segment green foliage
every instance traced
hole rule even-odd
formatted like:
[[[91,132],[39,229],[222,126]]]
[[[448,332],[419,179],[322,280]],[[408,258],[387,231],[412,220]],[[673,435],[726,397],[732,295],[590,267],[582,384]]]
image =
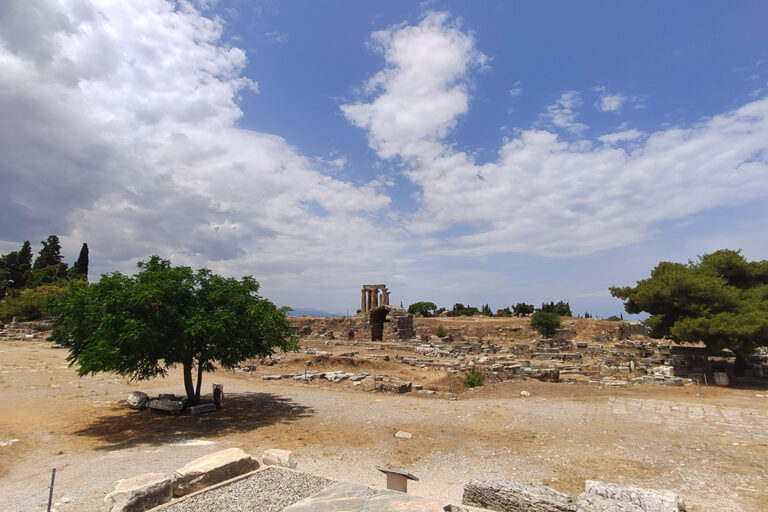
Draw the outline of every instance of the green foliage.
[[[69,361],[80,365],[78,371],[80,375],[105,371],[113,372],[139,380],[167,374],[168,367],[182,365],[186,394],[191,403],[198,403],[203,372],[214,371],[214,362],[224,368],[231,368],[246,359],[271,355],[276,349],[291,350],[297,349],[297,341],[282,310],[258,295],[259,284],[250,276],[239,280],[218,276],[205,269],[196,271],[184,266],[174,267],[167,261],[153,255],[149,261],[138,263],[139,271],[135,276],[126,276],[118,272],[101,276],[99,281],[91,285],[84,283],[73,285],[69,296],[53,302],[53,309],[60,315],[54,325],[53,338],[70,349]],[[197,387],[192,382],[192,369],[197,370]]]
[[[557,313],[546,311],[541,311],[541,310],[532,314],[530,324],[531,328],[535,329],[542,337],[547,338],[553,337],[560,325],[560,317]]]
[[[5,255],[0,256],[0,298],[2,298],[8,290],[23,288],[26,284],[28,274],[31,269],[31,262],[32,255],[30,242],[25,240],[20,251],[13,251]]]
[[[440,338],[447,336],[447,333],[442,325],[439,325],[435,333],[436,336]]]
[[[543,302],[539,311],[546,312],[551,312],[556,314],[559,316],[565,316],[569,317],[573,316],[569,303],[561,300],[556,303],[552,302],[548,304]]]
[[[493,316],[491,309],[488,304],[484,304],[481,308],[480,314],[486,316]]]
[[[494,315],[497,317],[510,317],[512,316],[512,312],[509,307],[508,307],[501,309],[497,310],[496,314]]]
[[[512,312],[514,316],[521,317],[526,316],[531,314],[535,311],[535,307],[531,304],[529,304],[522,302],[518,302],[513,308]]]
[[[618,316],[614,315],[610,315],[606,320],[610,321],[614,321],[617,322],[622,320],[622,318]]]
[[[34,320],[50,313],[47,303],[51,298],[62,298],[66,296],[68,292],[69,282],[62,282],[58,284],[40,286],[35,288],[13,291],[0,302],[0,320],[7,321],[13,318],[14,316],[23,321]]]
[[[87,243],[83,243],[78,258],[74,264],[72,268],[72,274],[76,276],[83,276],[87,280],[88,271],[89,263],[89,251]]]
[[[475,307],[469,306],[465,306],[461,303],[455,303],[452,310],[449,314],[449,316],[472,316],[480,314],[480,311]]]
[[[644,311],[651,315],[644,323],[650,328],[652,337],[667,336],[679,341],[703,341],[713,352],[728,348],[736,354],[738,365],[759,346],[768,346],[768,261],[747,261],[739,251],[720,250],[713,253],[699,256],[697,260],[684,264],[668,262],[661,262],[653,269],[649,278],[639,281],[635,287],[610,287],[611,294],[624,302],[625,310],[629,313],[636,314]]]
[[[437,308],[437,307],[434,303],[425,301],[419,301],[408,306],[408,312],[415,315],[419,314],[424,317],[429,317],[433,316],[434,312]]]
[[[465,387],[472,388],[480,386],[484,383],[485,375],[479,370],[475,367],[472,367],[465,375],[464,379]]]
[[[61,251],[61,247],[59,239],[56,235],[49,235],[46,241],[40,241],[43,246],[34,262],[33,269],[42,269],[46,267],[59,265],[62,262],[63,258],[60,252]]]

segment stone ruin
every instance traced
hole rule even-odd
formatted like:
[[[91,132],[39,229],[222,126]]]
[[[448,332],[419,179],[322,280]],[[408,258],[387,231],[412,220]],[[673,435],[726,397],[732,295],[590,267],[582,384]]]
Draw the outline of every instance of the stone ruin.
[[[390,292],[384,284],[369,284],[363,286],[361,292],[361,314],[370,327],[371,341],[381,341],[385,338],[394,338],[400,340],[409,340],[415,336],[415,331],[413,325],[413,315],[409,313],[402,307],[390,305]]]

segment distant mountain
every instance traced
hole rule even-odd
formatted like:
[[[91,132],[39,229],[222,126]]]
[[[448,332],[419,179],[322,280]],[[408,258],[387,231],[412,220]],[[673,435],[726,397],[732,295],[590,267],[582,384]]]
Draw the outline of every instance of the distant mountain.
[[[288,312],[288,316],[294,317],[297,316],[327,317],[342,317],[345,315],[341,313],[331,313],[324,311],[316,309],[310,308],[293,308],[293,311]]]

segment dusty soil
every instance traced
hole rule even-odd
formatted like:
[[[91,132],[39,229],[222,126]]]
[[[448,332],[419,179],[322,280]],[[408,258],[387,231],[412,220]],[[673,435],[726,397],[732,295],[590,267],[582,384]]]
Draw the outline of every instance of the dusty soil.
[[[421,479],[409,485],[409,492],[460,502],[463,485],[472,478],[497,477],[545,484],[574,496],[582,492],[586,478],[681,492],[692,511],[758,511],[768,509],[768,392],[765,386],[737,389],[708,387],[699,397],[694,386],[679,388],[641,385],[626,389],[605,389],[583,385],[554,384],[532,381],[503,383],[460,393],[457,400],[450,401],[445,374],[385,362],[296,356],[282,368],[266,367],[251,373],[217,372],[204,378],[207,391],[213,381],[226,385],[226,408],[205,416],[169,416],[127,409],[122,403],[129,390],[182,393],[182,376],[174,370],[165,378],[136,384],[108,374],[80,378],[65,362],[66,352],[40,340],[0,344],[0,487],[8,511],[45,510],[51,468],[57,468],[54,498],[59,512],[96,510],[118,479],[152,471],[169,473],[190,460],[207,453],[235,446],[257,455],[269,447],[294,450],[301,470],[382,488],[386,480],[373,466],[382,465],[412,472]],[[441,391],[434,395],[373,393],[351,383],[264,381],[259,376],[304,367],[311,361],[310,369],[352,369],[403,377]],[[413,433],[411,440],[393,438],[398,429]]]

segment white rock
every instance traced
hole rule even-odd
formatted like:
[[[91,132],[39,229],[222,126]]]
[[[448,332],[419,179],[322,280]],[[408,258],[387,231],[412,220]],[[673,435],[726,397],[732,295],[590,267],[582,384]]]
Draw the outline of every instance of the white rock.
[[[405,431],[398,431],[395,435],[396,438],[405,439],[410,439],[413,437],[412,433]]]
[[[231,448],[204,456],[194,460],[178,470],[173,475],[173,495],[178,496],[183,496],[212,485],[249,472],[259,468],[259,462],[239,448]]]
[[[520,392],[521,397],[522,396],[527,396],[525,397],[531,396],[531,393],[527,391],[524,390]]]
[[[149,397],[146,393],[139,391],[132,391],[128,396],[127,400],[127,404],[130,408],[135,409],[142,409],[146,407],[149,401]]]
[[[171,479],[160,473],[150,473],[119,481],[114,490],[105,497],[103,511],[108,512],[141,512],[171,500],[172,496],[171,487]]]
[[[263,453],[262,461],[264,465],[285,467],[287,468],[294,469],[297,467],[297,463],[295,459],[292,451],[279,449],[268,449]]]

